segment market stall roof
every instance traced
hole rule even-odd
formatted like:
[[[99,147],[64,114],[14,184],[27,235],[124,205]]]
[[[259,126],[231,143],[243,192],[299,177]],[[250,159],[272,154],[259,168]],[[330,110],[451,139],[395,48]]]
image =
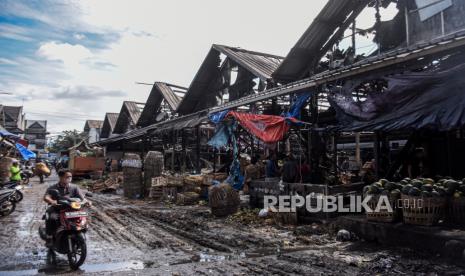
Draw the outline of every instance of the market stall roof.
[[[113,133],[114,127],[116,123],[119,113],[106,113],[105,116],[103,123],[100,137],[103,138],[107,138]]]
[[[341,36],[347,28],[366,6],[372,0],[329,0],[328,2],[294,46],[272,76],[277,80],[285,83],[298,80],[309,76],[309,73],[314,69],[318,62],[330,48]]]
[[[142,103],[130,101],[124,101],[120,112],[114,128],[113,133],[121,134],[126,132],[132,128],[136,126],[138,120],[144,107],[145,103]]]
[[[150,125],[157,122],[157,116],[162,112],[160,109],[163,100],[166,102],[172,112],[176,110],[180,102],[182,97],[181,97],[175,93],[185,93],[187,90],[187,88],[162,82],[155,82],[142,112],[138,121],[136,125],[143,127]]]
[[[219,77],[219,67],[221,64],[220,54],[223,54],[243,68],[262,80],[267,80],[271,79],[271,74],[279,65],[283,59],[283,57],[259,52],[251,51],[239,48],[213,44],[210,50],[193,80],[185,96],[182,100],[177,110],[178,113],[183,115],[191,113],[205,108],[206,97],[211,97],[211,91],[208,90],[212,80]]]
[[[93,144],[106,145],[117,142],[138,138],[148,134],[158,134],[162,133],[166,131],[175,130],[179,130],[185,128],[191,128],[208,121],[207,111],[203,111],[179,117],[166,121],[165,121],[131,131],[125,134],[120,135],[113,137],[101,140]]]
[[[96,129],[101,129],[103,125],[104,121],[100,120],[86,120],[84,128],[84,131],[88,131],[93,128]]]
[[[344,131],[385,131],[419,129],[429,129],[443,131],[461,128],[465,125],[465,72],[465,64],[455,64],[430,72],[415,72],[396,75],[385,78],[388,83],[388,88],[381,93],[369,94],[364,102],[356,102],[351,95],[352,91],[350,87],[331,96],[330,101],[342,126],[337,128]],[[450,58],[460,62],[465,56],[461,56]]]

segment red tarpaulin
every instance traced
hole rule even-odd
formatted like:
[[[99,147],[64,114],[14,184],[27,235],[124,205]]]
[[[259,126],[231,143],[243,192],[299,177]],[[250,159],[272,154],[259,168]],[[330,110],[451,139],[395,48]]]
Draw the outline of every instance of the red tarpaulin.
[[[262,115],[246,113],[241,113],[233,111],[230,111],[227,116],[231,116],[235,118],[239,123],[243,127],[247,130],[252,134],[257,137],[261,140],[266,143],[274,143],[282,140],[285,134],[290,128],[289,122],[298,123],[299,121],[294,118],[285,118],[280,116],[270,115]]]

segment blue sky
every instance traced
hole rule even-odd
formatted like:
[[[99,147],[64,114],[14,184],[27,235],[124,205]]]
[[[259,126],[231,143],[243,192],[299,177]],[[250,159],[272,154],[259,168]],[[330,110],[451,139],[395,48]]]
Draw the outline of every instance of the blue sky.
[[[136,1],[122,0],[29,0],[0,0],[0,91],[10,92],[14,95],[0,95],[0,102],[7,105],[24,105],[27,119],[46,119],[52,133],[68,129],[83,129],[85,119],[103,119],[105,112],[119,112],[123,100],[145,101],[150,91],[150,87],[134,84],[138,81],[143,82],[164,81],[184,86],[188,86],[213,43],[228,45],[285,56],[324,5],[327,0],[295,0],[291,3],[278,0],[197,0],[140,0]],[[371,22],[372,14],[364,18]]]

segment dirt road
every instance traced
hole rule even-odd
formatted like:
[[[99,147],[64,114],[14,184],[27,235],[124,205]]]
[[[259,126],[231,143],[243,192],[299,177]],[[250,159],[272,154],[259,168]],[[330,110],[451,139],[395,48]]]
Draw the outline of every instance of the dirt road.
[[[464,270],[458,267],[446,264],[442,260],[405,249],[395,249],[381,248],[377,245],[360,242],[338,242],[321,225],[310,225],[295,227],[279,227],[263,223],[255,224],[244,224],[228,219],[220,219],[212,217],[207,207],[198,206],[172,206],[146,201],[129,201],[115,195],[94,194],[91,198],[95,206],[90,210],[91,217],[90,228],[88,235],[88,257],[81,271],[75,272],[69,271],[64,256],[57,267],[47,267],[45,263],[46,251],[37,233],[45,207],[42,197],[47,185],[56,181],[56,177],[50,177],[45,185],[33,181],[33,186],[25,191],[25,198],[18,206],[17,212],[8,217],[0,218],[0,275],[71,274],[85,274],[182,275],[202,274],[215,275],[258,275],[269,274],[284,275],[293,274],[312,275],[316,274],[335,275],[346,274],[372,275],[376,273],[437,274],[463,274]]]

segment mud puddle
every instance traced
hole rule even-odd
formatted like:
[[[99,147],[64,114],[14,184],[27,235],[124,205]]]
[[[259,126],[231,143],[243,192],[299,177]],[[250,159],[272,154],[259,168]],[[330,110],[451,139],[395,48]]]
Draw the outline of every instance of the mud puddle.
[[[54,274],[64,274],[68,273],[72,274],[74,273],[78,274],[87,273],[120,272],[136,270],[140,270],[146,268],[145,264],[140,261],[128,261],[124,262],[109,263],[93,264],[85,264],[80,267],[80,269],[75,271],[71,270],[67,264],[63,263],[53,267],[48,267],[37,269],[24,270],[8,271],[0,271],[0,275],[11,276],[27,275]]]

